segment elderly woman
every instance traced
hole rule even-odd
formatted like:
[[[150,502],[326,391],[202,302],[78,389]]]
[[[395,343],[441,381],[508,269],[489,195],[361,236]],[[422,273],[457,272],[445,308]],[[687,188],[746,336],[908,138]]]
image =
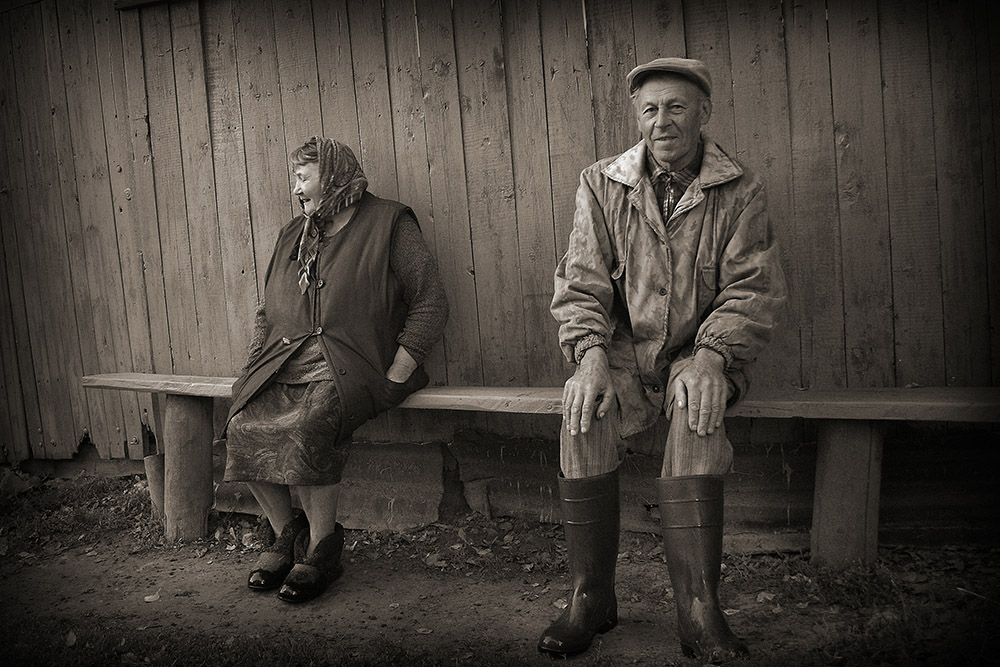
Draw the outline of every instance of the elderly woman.
[[[367,191],[367,181],[351,149],[335,140],[315,137],[289,155],[295,182],[294,191],[303,211],[281,230],[266,273],[264,300],[258,309],[246,370],[233,387],[233,402],[226,425],[227,451],[226,481],[247,481],[277,537],[249,575],[248,586],[255,591],[279,588],[278,598],[292,603],[315,599],[340,575],[345,530],[336,520],[341,477],[354,429],[426,385],[429,379],[421,364],[442,332],[447,316],[447,302],[434,262],[424,242],[413,212],[401,203],[378,198]],[[293,512],[291,489],[295,490],[302,512]]]

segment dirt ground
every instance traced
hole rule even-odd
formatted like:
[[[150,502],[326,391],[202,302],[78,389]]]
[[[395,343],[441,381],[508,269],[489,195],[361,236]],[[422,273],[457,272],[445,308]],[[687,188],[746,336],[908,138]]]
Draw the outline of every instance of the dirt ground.
[[[246,576],[268,536],[254,516],[212,514],[208,539],[175,546],[163,544],[141,479],[52,481],[0,502],[1,665],[238,665],[249,664],[322,665],[548,665],[553,661],[535,651],[538,635],[564,604],[570,588],[561,527],[469,513],[406,534],[348,531],[344,575],[324,596],[306,605],[283,604],[270,593],[253,593],[245,587]],[[985,665],[998,648],[1000,550],[968,546],[883,548],[876,566],[839,572],[812,568],[806,554],[778,553],[726,557],[722,594],[731,625],[754,652],[743,665]],[[696,665],[700,662],[683,658],[675,638],[672,593],[658,540],[653,535],[622,533],[617,574],[620,624],[572,662],[581,665]]]

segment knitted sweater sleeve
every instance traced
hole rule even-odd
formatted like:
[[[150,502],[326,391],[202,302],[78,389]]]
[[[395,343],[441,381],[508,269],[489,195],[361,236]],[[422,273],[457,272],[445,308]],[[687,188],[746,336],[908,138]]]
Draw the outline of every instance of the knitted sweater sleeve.
[[[254,327],[248,344],[246,365],[243,370],[244,372],[254,363],[261,353],[266,338],[267,328],[267,322],[265,314],[265,307],[263,301],[257,304],[254,322]]]
[[[434,259],[427,248],[415,219],[407,215],[398,221],[392,240],[390,252],[390,268],[401,281],[404,301],[408,304],[408,312],[403,329],[396,339],[410,354],[418,364],[423,362],[432,347],[441,338],[448,315],[448,305],[446,295]]]

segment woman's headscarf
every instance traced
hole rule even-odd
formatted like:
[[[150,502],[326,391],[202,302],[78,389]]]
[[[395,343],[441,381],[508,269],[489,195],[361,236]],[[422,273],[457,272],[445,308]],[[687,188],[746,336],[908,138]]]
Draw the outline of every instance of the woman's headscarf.
[[[318,254],[319,238],[317,231],[318,224],[332,217],[341,210],[359,200],[367,188],[368,182],[351,149],[340,142],[327,138],[317,136],[313,138],[317,149],[320,181],[323,185],[321,198],[312,214],[306,216],[300,238],[297,257],[300,289],[304,295],[308,287],[311,268]],[[292,155],[301,153],[301,148]]]

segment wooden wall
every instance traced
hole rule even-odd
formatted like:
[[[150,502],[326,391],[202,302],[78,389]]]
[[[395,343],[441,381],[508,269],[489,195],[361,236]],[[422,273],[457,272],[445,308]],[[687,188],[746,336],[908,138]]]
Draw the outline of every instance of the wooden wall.
[[[276,232],[292,215],[286,154],[316,132],[339,138],[357,151],[375,193],[413,206],[445,280],[452,312],[445,339],[428,363],[437,384],[559,385],[567,375],[548,310],[554,265],[567,244],[579,171],[596,159],[624,151],[639,138],[623,79],[634,65],[665,54],[704,59],[714,73],[714,113],[707,131],[734,155],[764,173],[793,299],[785,327],[758,367],[759,386],[992,385],[1000,376],[1000,301],[996,121],[1000,98],[1000,9],[985,0],[773,0],[462,0],[312,0],[172,0],[118,11],[110,0],[22,0],[0,4],[0,253],[1,460],[70,457],[86,433],[107,457],[141,456],[141,427],[154,414],[149,396],[81,390],[82,374],[131,370],[233,376],[242,365],[253,313]]]

